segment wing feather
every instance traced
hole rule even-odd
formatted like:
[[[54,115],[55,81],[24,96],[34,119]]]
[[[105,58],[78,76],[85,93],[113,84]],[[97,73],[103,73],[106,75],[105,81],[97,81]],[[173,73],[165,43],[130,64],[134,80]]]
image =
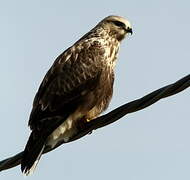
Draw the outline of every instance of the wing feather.
[[[69,109],[75,110],[85,94],[89,93],[97,86],[99,78],[101,74],[104,65],[103,61],[104,57],[102,53],[104,50],[104,48],[99,41],[86,41],[78,44],[76,44],[72,47],[68,49],[57,58],[52,66],[44,78],[36,95],[34,100],[33,107],[30,117],[29,122],[31,129],[35,129],[39,128],[39,124],[41,125],[42,120],[49,117],[54,116],[61,116],[68,113]]]

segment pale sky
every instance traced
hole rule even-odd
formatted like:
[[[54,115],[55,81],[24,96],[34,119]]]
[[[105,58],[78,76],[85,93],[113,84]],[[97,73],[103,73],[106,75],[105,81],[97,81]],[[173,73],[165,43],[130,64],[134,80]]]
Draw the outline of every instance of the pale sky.
[[[190,1],[165,0],[153,1],[149,0],[139,1],[110,0],[106,1],[101,0],[91,1],[60,1],[40,0],[26,1],[22,0],[14,1],[7,0],[0,3],[0,65],[1,69],[0,74],[1,89],[0,98],[0,112],[1,116],[0,133],[1,148],[0,153],[0,160],[9,157],[23,150],[28,138],[30,131],[27,125],[33,99],[43,77],[57,56],[97,24],[100,20],[109,15],[119,15],[128,19],[133,27],[134,34],[122,42],[116,69],[116,78],[114,86],[114,96],[107,112],[125,103],[140,97],[156,89],[176,81],[189,73],[190,67],[189,35],[190,29]],[[190,133],[189,129],[190,125],[189,113],[190,99],[189,88],[181,93],[163,100],[143,110],[126,116],[115,123],[95,131],[90,135],[71,143],[66,144],[43,156],[34,174],[26,179],[32,180],[73,179],[81,180],[114,179],[141,180],[190,180],[190,174]],[[1,172],[0,180],[17,180],[24,179],[19,166],[9,170]]]

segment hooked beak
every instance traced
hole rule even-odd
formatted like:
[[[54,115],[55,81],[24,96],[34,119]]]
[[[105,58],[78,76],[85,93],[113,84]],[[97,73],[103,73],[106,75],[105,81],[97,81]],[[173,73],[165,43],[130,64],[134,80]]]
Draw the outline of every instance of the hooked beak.
[[[128,27],[126,30],[126,33],[130,33],[132,36],[133,33],[132,28]]]

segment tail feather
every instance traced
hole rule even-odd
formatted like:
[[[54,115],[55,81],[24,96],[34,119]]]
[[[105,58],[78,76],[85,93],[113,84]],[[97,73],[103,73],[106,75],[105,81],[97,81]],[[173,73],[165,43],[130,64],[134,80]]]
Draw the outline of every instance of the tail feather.
[[[30,136],[24,151],[23,157],[21,161],[21,170],[25,175],[29,175],[32,174],[36,167],[44,150],[45,146],[45,144],[46,138],[43,138],[43,136],[39,137],[38,135],[37,139],[34,135],[34,132],[32,132]]]
[[[28,164],[25,166],[23,168],[21,164],[22,169],[21,167],[23,173],[28,176],[29,175],[31,175],[34,171],[40,159],[43,152],[45,146],[43,146],[35,161],[34,160],[33,164],[30,165]]]

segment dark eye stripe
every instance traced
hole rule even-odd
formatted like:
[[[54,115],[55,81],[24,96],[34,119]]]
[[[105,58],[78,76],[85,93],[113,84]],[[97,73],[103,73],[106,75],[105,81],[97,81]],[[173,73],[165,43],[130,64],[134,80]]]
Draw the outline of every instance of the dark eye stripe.
[[[125,24],[119,21],[113,21],[113,23],[117,26],[121,27],[125,27]]]

